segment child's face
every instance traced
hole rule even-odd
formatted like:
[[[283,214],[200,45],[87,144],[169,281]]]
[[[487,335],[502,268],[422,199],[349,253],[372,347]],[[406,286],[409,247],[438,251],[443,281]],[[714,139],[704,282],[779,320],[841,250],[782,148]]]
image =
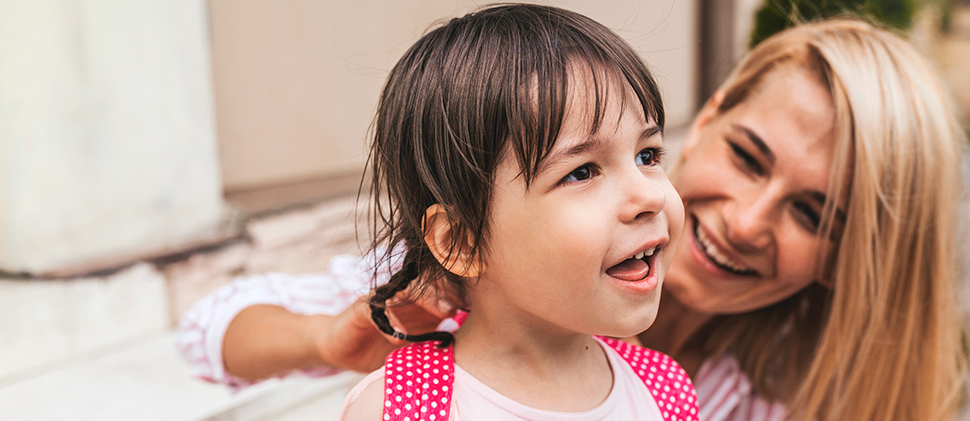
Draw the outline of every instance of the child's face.
[[[595,98],[586,77],[572,77],[573,91],[562,130],[551,153],[542,163],[536,178],[528,189],[514,159],[506,158],[498,165],[490,214],[488,251],[480,287],[495,291],[508,307],[505,311],[569,331],[614,336],[631,336],[649,327],[655,319],[660,293],[660,284],[670,263],[684,224],[684,207],[659,162],[663,140],[657,124],[645,120],[635,97],[629,88],[611,85],[607,106],[598,132],[589,134]],[[652,255],[636,260],[633,256],[652,251]]]

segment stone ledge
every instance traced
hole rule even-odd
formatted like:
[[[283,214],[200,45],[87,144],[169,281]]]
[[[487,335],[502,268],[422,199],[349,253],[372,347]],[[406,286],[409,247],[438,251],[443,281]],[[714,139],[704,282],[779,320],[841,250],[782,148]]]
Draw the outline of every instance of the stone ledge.
[[[182,259],[159,264],[159,270],[167,277],[171,304],[172,325],[177,323],[183,313],[198,299],[231,281],[233,277],[272,272],[297,274],[326,271],[331,257],[343,253],[362,253],[357,241],[359,229],[365,227],[355,212],[356,196],[343,196],[309,206],[300,207],[277,214],[270,214],[252,218],[244,225],[248,240],[209,250],[194,253]]]
[[[89,355],[107,352],[114,347],[154,332],[163,331],[169,327],[168,297],[165,278],[149,264],[138,264],[111,276],[58,280],[0,280],[0,336],[4,344],[0,347],[0,387],[9,382],[44,371],[46,366],[56,366],[85,358]]]
[[[169,331],[153,336],[140,343],[97,358],[11,384],[0,386],[0,413],[5,418],[25,421],[42,420],[169,420],[229,420],[242,421],[268,419],[311,419],[285,416],[290,409],[318,402],[328,404],[323,407],[316,404],[313,419],[334,419],[345,394],[363,376],[358,373],[345,373],[328,378],[314,379],[298,377],[267,381],[233,395],[225,387],[204,382],[191,377],[186,366],[175,350],[174,332]]]

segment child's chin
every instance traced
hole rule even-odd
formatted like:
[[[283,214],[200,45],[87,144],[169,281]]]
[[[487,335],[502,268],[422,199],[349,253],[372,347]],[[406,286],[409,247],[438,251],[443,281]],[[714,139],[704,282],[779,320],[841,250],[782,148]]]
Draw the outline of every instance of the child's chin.
[[[612,333],[604,336],[607,336],[621,338],[630,337],[638,335],[649,328],[654,322],[656,318],[656,311],[654,310],[648,314],[638,315],[638,317],[621,318],[621,320],[617,320],[616,326],[613,326]]]

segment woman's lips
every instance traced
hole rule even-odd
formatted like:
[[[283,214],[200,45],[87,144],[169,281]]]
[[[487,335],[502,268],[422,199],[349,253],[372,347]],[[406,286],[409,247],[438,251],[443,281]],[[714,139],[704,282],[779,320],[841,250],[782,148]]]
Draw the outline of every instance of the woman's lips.
[[[712,240],[708,238],[705,231],[701,229],[699,222],[694,216],[693,221],[693,234],[696,246],[699,252],[711,263],[718,268],[736,275],[746,276],[757,275],[757,272],[739,263],[734,261],[719,250]]]

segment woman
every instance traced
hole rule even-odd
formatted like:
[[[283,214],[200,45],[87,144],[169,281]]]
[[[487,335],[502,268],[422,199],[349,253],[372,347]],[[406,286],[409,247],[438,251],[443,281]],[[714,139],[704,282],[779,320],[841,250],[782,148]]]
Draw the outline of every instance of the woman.
[[[674,180],[687,210],[689,233],[678,250],[664,289],[673,297],[659,315],[676,319],[658,322],[640,337],[647,346],[666,349],[686,367],[706,359],[708,369],[725,369],[716,356],[726,350],[762,397],[786,404],[793,419],[944,419],[952,416],[963,366],[961,319],[952,298],[956,279],[953,230],[959,198],[961,133],[926,62],[898,37],[859,22],[834,21],[793,28],[759,45],[738,67],[700,113],[685,144]],[[714,393],[699,389],[718,386],[704,380],[704,371],[697,378],[699,396]]]
[[[955,249],[961,161],[965,141],[943,89],[927,62],[899,37],[861,22],[838,20],[803,25],[775,35],[754,49],[704,107],[691,128],[672,178],[686,205],[688,234],[681,242],[664,285],[665,294],[656,323],[638,338],[645,346],[671,354],[694,377],[703,420],[821,419],[896,420],[953,419],[962,396],[961,383],[966,364],[962,318],[955,299],[958,270]],[[314,367],[373,368],[395,344],[385,341],[370,324],[365,305],[329,301],[291,293],[312,280],[254,278],[239,282],[199,303],[183,320],[184,353],[208,361],[209,377],[224,380],[222,358],[231,373],[251,379]],[[427,330],[448,310],[426,305],[401,307],[411,311],[409,331]],[[366,264],[341,261],[329,276],[345,284],[367,284]],[[301,316],[319,311],[301,307],[310,302],[351,306],[337,316]],[[264,287],[279,293],[233,301]],[[258,305],[238,310],[257,302],[289,306]],[[246,281],[259,287],[241,288]]]

